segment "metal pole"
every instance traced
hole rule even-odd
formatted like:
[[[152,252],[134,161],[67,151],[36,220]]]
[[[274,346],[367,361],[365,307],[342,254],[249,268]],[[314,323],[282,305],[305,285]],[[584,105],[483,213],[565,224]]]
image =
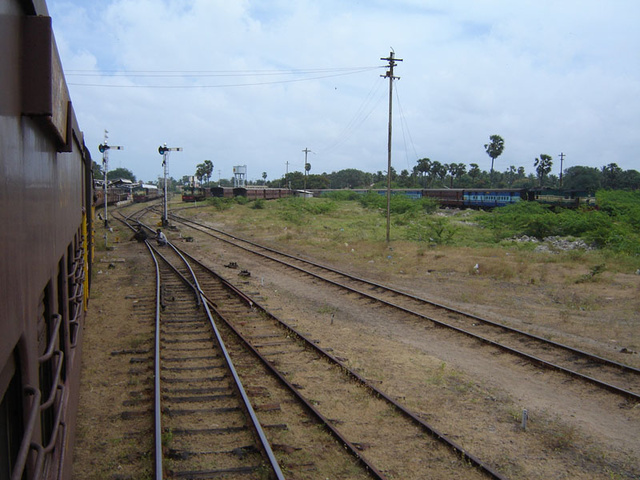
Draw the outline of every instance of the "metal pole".
[[[107,143],[108,133],[105,129],[104,144],[100,144],[98,148],[103,155],[103,164],[104,182],[103,186],[104,204],[104,221],[105,231],[104,235],[105,245],[105,249],[108,249],[108,188],[108,153],[111,148],[121,150],[125,147],[119,146],[109,146]]]
[[[168,193],[167,184],[167,151],[163,155],[163,161],[164,183],[164,188],[163,209],[163,213],[162,224],[165,228],[168,224],[168,216],[167,197]]]
[[[307,157],[309,151],[311,151],[307,148],[306,147],[303,151],[305,154],[304,174],[304,187],[303,198],[306,198],[306,188],[307,168]]]
[[[167,147],[165,142],[165,144],[159,147],[158,151],[163,157],[163,166],[164,184],[163,207],[163,214],[161,222],[163,226],[168,226],[168,208],[167,204],[168,200],[167,172],[168,168],[168,155],[169,151],[182,151],[182,147],[175,147],[171,148]]]
[[[104,182],[104,224],[105,228],[108,228],[108,220],[107,213],[108,215],[107,203],[108,197],[107,199],[108,168],[108,148],[103,152]]]

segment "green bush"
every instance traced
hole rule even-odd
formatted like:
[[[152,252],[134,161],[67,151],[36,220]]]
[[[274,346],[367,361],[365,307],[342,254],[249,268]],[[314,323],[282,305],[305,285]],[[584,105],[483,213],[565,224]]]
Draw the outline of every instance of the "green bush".
[[[407,225],[406,232],[407,239],[420,242],[428,242],[438,244],[448,244],[452,243],[454,237],[458,230],[456,227],[452,226],[448,219],[443,217],[425,217],[411,222]]]
[[[522,202],[494,210],[478,219],[479,223],[494,232],[496,240],[523,235],[531,236],[541,239],[550,236],[569,236],[578,237],[601,248],[607,248],[615,252],[631,254],[635,255],[640,254],[640,192],[622,192],[604,191],[597,194],[599,209],[555,209],[533,202]]]
[[[351,190],[341,190],[328,192],[322,194],[322,198],[328,198],[337,201],[350,201],[357,200],[362,195],[358,193]]]
[[[309,222],[309,216],[318,216],[330,213],[337,209],[337,204],[333,200],[308,198],[289,198],[278,200],[279,217],[288,222],[299,225]]]
[[[226,198],[215,197],[213,198],[208,199],[208,202],[216,208],[216,210],[221,211],[227,210],[227,209],[231,208],[234,199]]]
[[[390,213],[397,215],[401,215],[410,212],[416,212],[431,213],[435,212],[438,207],[437,202],[429,198],[413,199],[407,196],[401,194],[391,195],[390,202]],[[387,197],[378,193],[369,192],[363,195],[360,195],[357,199],[364,208],[382,210],[386,213],[387,205]]]
[[[527,235],[541,239],[547,236],[559,234],[559,227],[557,219],[553,212],[550,211],[549,207],[533,202],[518,202],[518,203],[495,209],[488,215],[479,218],[479,220],[482,225],[493,230],[496,235],[496,239],[501,239],[519,235]]]
[[[431,198],[425,197],[424,197],[417,201],[420,207],[425,213],[429,214],[433,213],[438,210],[439,205],[437,201]]]
[[[576,210],[562,210],[556,214],[562,235],[579,237],[588,236],[592,231],[611,229],[613,226],[612,218],[601,212],[593,210],[586,211]]]
[[[383,196],[372,192],[368,192],[359,196],[357,199],[364,208],[369,209],[386,209],[386,198]]]

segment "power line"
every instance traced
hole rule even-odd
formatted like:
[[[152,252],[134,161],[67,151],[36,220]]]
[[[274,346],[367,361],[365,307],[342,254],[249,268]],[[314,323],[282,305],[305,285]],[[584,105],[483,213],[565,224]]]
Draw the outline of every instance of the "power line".
[[[381,84],[376,78],[371,88],[359,107],[342,131],[331,144],[320,149],[320,153],[325,154],[332,151],[336,148],[344,143],[369,117],[375,110],[384,97]]]
[[[408,136],[416,161],[418,160],[418,156],[406,118],[400,101],[398,84],[396,87],[395,92],[400,114],[402,131],[403,133],[403,138],[405,149],[405,155],[408,169],[411,173],[411,167],[409,163],[408,150],[407,144],[405,136],[405,131]]]
[[[114,77],[156,77],[160,78],[167,77],[231,77],[254,76],[297,75],[301,75],[338,72],[357,72],[383,68],[379,66],[360,66],[356,67],[319,68],[301,69],[273,70],[102,70],[98,72],[94,70],[70,69],[65,71],[66,76],[101,77],[107,76]]]
[[[111,84],[89,83],[81,83],[69,82],[68,85],[73,86],[81,86],[105,88],[153,88],[176,89],[209,88],[219,88],[242,87],[292,83],[310,81],[328,78],[351,75],[373,70],[380,67],[369,67],[361,69],[344,71],[325,75],[316,75],[304,78],[286,79],[269,81],[238,83],[231,83],[212,85],[198,85],[194,84],[190,85],[149,85],[127,84]],[[176,76],[176,78],[189,78],[188,74],[181,76]]]

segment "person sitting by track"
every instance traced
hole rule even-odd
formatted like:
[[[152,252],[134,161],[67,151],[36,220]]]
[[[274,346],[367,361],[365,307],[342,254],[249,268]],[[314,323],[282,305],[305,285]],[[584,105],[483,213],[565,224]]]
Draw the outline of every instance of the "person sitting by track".
[[[166,246],[168,242],[167,238],[163,232],[162,233],[161,229],[157,229],[156,234],[156,238],[158,246]]]
[[[134,234],[131,239],[132,240],[136,240],[141,243],[147,240],[148,236],[146,232],[141,225],[138,225]]]

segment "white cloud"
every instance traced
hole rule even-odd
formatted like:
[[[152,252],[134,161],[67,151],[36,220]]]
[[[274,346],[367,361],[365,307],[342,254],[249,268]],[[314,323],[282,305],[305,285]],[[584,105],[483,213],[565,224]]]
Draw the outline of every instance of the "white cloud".
[[[543,153],[566,153],[565,168],[576,164],[600,167],[613,161],[625,169],[637,168],[640,122],[640,34],[634,23],[640,12],[640,3],[615,0],[603,4],[594,0],[554,2],[497,0],[448,2],[399,0],[371,2],[354,1],[198,0],[116,0],[97,2],[49,0],[49,9],[79,122],[95,159],[104,128],[109,130],[111,143],[125,145],[126,150],[111,155],[111,167],[128,167],[141,179],[152,180],[162,173],[157,145],[183,146],[184,151],[170,156],[170,174],[176,178],[193,173],[197,164],[209,158],[224,178],[231,178],[233,165],[248,165],[249,178],[258,179],[265,170],[271,180],[289,171],[302,169],[305,148],[312,149],[312,174],[352,167],[370,171],[386,170],[387,94],[383,58],[394,48],[399,58],[397,89],[400,105],[394,97],[394,167],[411,169],[418,158],[427,157],[444,162],[476,163],[487,170],[491,161],[482,148],[492,133],[505,138],[506,150],[496,163],[497,170],[513,165],[533,170],[533,159]],[[340,73],[336,71],[298,76],[264,75],[268,71],[353,67],[380,66],[358,74],[310,79]],[[172,76],[108,76],[114,72],[177,72]],[[112,88],[80,85],[128,85],[132,88]],[[88,77],[72,75],[74,70],[97,73]],[[192,76],[194,72],[218,72],[218,76]],[[289,83],[268,82],[308,79]]]

